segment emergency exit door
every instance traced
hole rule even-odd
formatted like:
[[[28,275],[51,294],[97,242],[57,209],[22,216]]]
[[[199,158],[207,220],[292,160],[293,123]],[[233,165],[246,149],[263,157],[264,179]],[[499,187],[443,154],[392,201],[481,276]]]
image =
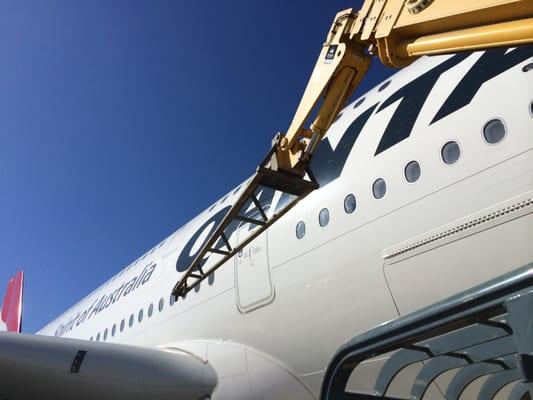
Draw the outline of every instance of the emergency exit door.
[[[274,297],[274,291],[271,280],[268,256],[268,232],[265,231],[239,252],[235,257],[235,271],[237,306],[240,312],[247,313],[270,303]],[[238,230],[237,238],[242,238],[247,236],[248,224]]]

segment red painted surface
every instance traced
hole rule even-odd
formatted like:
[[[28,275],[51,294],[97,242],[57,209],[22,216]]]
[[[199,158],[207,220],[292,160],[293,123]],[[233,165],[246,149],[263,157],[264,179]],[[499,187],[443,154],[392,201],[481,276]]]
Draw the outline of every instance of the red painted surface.
[[[5,294],[1,310],[1,319],[5,324],[9,332],[21,332],[22,306],[23,279],[24,279],[23,271],[19,271],[16,275],[9,280],[6,294]]]

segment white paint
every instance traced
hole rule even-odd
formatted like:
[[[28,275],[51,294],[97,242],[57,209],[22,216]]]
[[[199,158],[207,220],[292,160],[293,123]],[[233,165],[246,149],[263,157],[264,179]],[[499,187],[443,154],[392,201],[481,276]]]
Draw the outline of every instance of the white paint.
[[[7,326],[1,318],[0,319],[0,331],[7,331]],[[0,316],[2,311],[2,310],[0,307]]]

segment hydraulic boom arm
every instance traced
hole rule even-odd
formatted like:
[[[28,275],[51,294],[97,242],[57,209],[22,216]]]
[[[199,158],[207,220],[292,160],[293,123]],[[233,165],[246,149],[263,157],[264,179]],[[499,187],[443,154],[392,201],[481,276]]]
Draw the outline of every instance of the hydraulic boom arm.
[[[309,167],[311,158],[334,120],[368,70],[372,56],[376,54],[384,64],[394,67],[404,67],[423,55],[440,54],[533,43],[533,0],[366,0],[358,13],[351,9],[341,11],[336,15],[292,122],[285,134],[278,133],[274,139],[272,148],[258,168],[255,175],[241,191],[238,199],[227,214],[201,247],[193,261],[173,290],[174,297],[183,297],[266,229],[309,193],[318,187]],[[257,198],[258,193],[265,186],[291,196],[283,208],[265,212]],[[247,237],[232,245],[230,228],[239,223],[251,223],[255,228],[250,230]],[[255,217],[250,217],[250,206],[255,210]],[[308,121],[314,112],[315,118],[309,126]]]

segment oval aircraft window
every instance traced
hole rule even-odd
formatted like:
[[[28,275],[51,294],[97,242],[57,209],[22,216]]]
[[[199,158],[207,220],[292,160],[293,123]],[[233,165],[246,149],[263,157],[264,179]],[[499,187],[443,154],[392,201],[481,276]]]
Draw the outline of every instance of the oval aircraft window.
[[[319,216],[319,223],[321,227],[324,227],[328,225],[330,220],[329,210],[326,208],[324,208],[320,211]]]
[[[493,119],[486,123],[483,129],[483,135],[486,142],[490,144],[495,144],[501,141],[505,137],[506,133],[506,129],[504,124],[502,120],[498,119]]]
[[[129,327],[132,327],[134,322],[134,316],[135,315],[131,314],[129,320]]]
[[[96,341],[100,341],[100,333],[98,333],[96,337]]]
[[[152,316],[153,312],[153,303],[151,303],[148,308],[148,317],[150,318]]]
[[[106,341],[108,337],[108,329],[106,328],[104,332],[103,339],[103,341]]]
[[[123,318],[120,324],[120,332],[123,332],[125,327],[125,321]]]
[[[306,233],[306,229],[305,222],[303,221],[299,221],[296,226],[296,236],[298,239],[302,239],[305,235]]]
[[[406,180],[410,183],[413,183],[417,181],[420,177],[421,173],[420,164],[416,161],[413,160],[408,163],[407,164],[404,171],[405,176]]]
[[[457,162],[460,156],[460,149],[458,143],[454,141],[450,141],[443,146],[441,152],[441,156],[444,163],[449,165],[453,164]]]
[[[347,214],[350,214],[354,212],[356,208],[356,199],[354,195],[353,194],[349,194],[345,197],[344,204],[344,209]]]
[[[380,92],[382,91],[390,85],[391,81],[390,80],[385,82],[378,88],[379,93]]]
[[[354,109],[361,105],[364,101],[365,99],[364,97],[362,98],[355,103],[353,107]]]
[[[139,313],[138,314],[138,321],[139,323],[142,322],[143,318],[143,309],[140,309]]]
[[[116,324],[113,324],[111,332],[111,336],[113,337],[115,336],[117,327]]]
[[[385,196],[387,188],[386,187],[386,183],[384,179],[383,178],[379,178],[374,181],[372,189],[373,195],[375,199],[381,199]]]
[[[160,313],[163,310],[164,306],[164,300],[162,297],[159,302],[158,309]]]

